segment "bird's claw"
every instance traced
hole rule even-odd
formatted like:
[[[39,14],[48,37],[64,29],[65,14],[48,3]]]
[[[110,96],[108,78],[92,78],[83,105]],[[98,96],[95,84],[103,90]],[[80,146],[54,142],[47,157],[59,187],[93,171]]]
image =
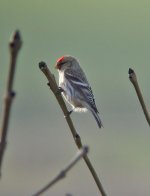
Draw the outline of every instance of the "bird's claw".
[[[59,86],[55,94],[58,95],[62,93],[63,92],[65,91],[60,87]]]
[[[66,118],[71,115],[71,114],[73,111],[74,110],[69,110],[71,111],[68,111],[66,115],[64,117]]]

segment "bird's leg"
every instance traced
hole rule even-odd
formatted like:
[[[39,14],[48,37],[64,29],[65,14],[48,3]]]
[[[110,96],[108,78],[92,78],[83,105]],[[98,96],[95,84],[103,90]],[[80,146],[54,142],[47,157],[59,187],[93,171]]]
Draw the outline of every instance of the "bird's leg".
[[[66,115],[64,117],[66,118],[71,115],[72,111],[73,113],[73,108],[72,110],[68,111]]]
[[[73,109],[67,112],[69,113],[67,114],[71,115],[71,114],[73,111]]]
[[[63,91],[64,93],[64,89],[60,87],[59,86],[55,94],[58,95],[62,93]],[[66,118],[71,115],[71,114],[73,111],[73,109],[69,111],[65,114],[64,118],[65,117]]]
[[[58,95],[62,93],[63,92],[65,91],[60,87],[59,86],[55,94]]]

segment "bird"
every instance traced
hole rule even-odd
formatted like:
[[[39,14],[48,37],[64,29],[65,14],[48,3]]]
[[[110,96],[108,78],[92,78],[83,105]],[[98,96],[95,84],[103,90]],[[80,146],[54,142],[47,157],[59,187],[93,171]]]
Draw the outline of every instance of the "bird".
[[[93,93],[90,85],[83,70],[80,65],[79,61],[74,57],[69,55],[64,55],[57,59],[55,67],[58,71],[59,75],[59,89],[62,93],[66,101],[72,106],[72,110],[69,112],[72,113],[72,111],[79,112],[84,112],[88,110],[92,113],[100,129],[103,125],[99,115],[98,109],[97,109]]]

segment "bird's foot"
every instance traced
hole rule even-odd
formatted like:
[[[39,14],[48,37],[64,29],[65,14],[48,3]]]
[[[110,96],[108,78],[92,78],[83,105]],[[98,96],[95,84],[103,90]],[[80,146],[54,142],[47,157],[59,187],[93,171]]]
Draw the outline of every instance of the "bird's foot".
[[[74,110],[71,110],[67,112],[67,113],[64,117],[66,118],[70,116],[73,111]]]
[[[61,94],[61,93],[65,91],[60,87],[58,87],[57,91],[54,93],[57,95]]]

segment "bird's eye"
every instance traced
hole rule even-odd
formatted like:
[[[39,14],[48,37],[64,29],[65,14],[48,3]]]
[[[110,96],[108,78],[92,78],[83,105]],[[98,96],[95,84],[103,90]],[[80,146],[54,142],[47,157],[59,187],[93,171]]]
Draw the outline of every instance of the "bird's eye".
[[[59,62],[59,66],[60,64],[61,66],[67,62]]]
[[[62,67],[66,62],[64,61],[60,61],[56,64],[56,68],[60,70]]]

